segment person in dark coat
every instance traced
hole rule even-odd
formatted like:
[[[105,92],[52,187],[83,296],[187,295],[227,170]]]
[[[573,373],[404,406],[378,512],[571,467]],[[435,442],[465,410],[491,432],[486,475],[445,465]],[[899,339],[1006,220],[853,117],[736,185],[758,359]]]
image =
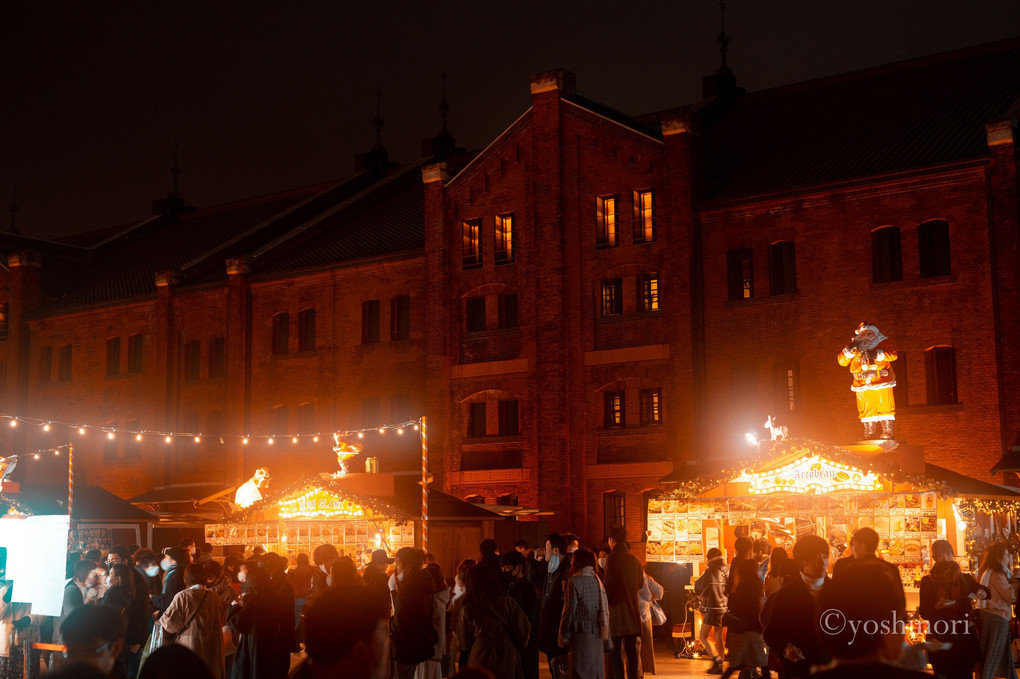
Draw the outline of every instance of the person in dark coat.
[[[63,594],[62,609],[61,615],[54,624],[53,635],[54,641],[61,642],[62,637],[61,628],[64,620],[75,610],[86,604],[84,598],[85,582],[89,574],[96,566],[95,562],[84,560],[79,560],[73,564],[73,577],[65,586]]]
[[[877,679],[930,679],[931,675],[896,667],[904,648],[906,611],[902,603],[902,585],[898,577],[894,578],[889,569],[876,561],[857,565],[846,570],[845,574],[826,582],[821,591],[817,608],[827,613],[821,622],[828,632],[822,636],[822,641],[835,660],[834,668],[812,675],[812,679],[855,679],[862,676]],[[838,616],[832,617],[828,612],[839,612]],[[795,545],[793,558],[797,559],[797,550]]]
[[[539,670],[539,657],[538,634],[541,605],[541,599],[536,589],[525,576],[529,560],[520,552],[515,550],[501,556],[501,567],[509,587],[509,594],[523,610],[528,620],[531,631],[527,644],[521,652],[521,661],[524,679],[537,679]]]
[[[526,645],[530,634],[530,625],[523,610],[510,596],[484,565],[478,564],[468,571],[466,584],[467,590],[461,622],[460,636],[466,646],[470,648],[468,667],[484,667],[494,674],[495,679],[523,679],[520,653]]]
[[[610,656],[614,677],[624,679],[624,655],[626,655],[626,679],[639,679],[639,662],[641,626],[638,593],[644,585],[644,575],[641,563],[629,550],[626,540],[626,533],[624,527],[615,527],[608,540],[612,551],[607,561],[605,587],[609,608],[609,623],[613,646]]]
[[[878,534],[873,528],[863,527],[854,532],[851,537],[850,544],[851,555],[842,557],[835,562],[832,572],[832,578],[837,578],[848,567],[855,564],[871,561],[877,562],[887,568],[892,576],[899,578],[899,570],[895,565],[881,559],[877,555],[879,540]]]
[[[736,538],[734,545],[735,555],[729,566],[725,592],[727,596],[731,593],[734,585],[734,579],[738,568],[741,561],[748,559],[753,559],[753,551],[754,543],[749,537],[741,536]]]
[[[127,671],[128,679],[135,679],[139,668],[143,645],[151,632],[151,617],[152,609],[149,594],[149,581],[145,574],[133,566],[133,560],[127,547],[115,544],[110,550],[107,560],[112,572],[116,565],[123,565],[127,567],[132,580],[132,595],[127,616],[127,632],[125,642],[127,650]]]
[[[162,590],[161,572],[160,563],[161,557],[151,550],[145,549],[141,549],[131,555],[135,565],[135,570],[139,572],[145,580],[146,590],[149,595],[149,605],[151,611],[152,603],[152,597],[160,594]]]
[[[169,607],[177,593],[185,589],[184,577],[184,570],[189,563],[187,554],[181,547],[171,547],[166,550],[160,564],[164,574],[161,593],[152,597],[153,608],[160,614]]]
[[[935,676],[940,679],[968,679],[972,676],[974,665],[982,657],[977,634],[977,613],[971,609],[972,599],[986,600],[990,594],[987,588],[977,583],[971,575],[962,573],[960,566],[956,562],[951,544],[945,540],[935,540],[930,548],[934,563],[929,574],[922,578],[919,585],[919,613],[928,623],[926,638],[952,644],[947,650],[932,650],[927,653]]]
[[[389,576],[386,572],[386,565],[391,562],[386,551],[382,549],[373,550],[370,563],[365,566],[362,576],[365,585],[372,591],[377,593],[386,600],[390,599],[388,587]]]
[[[278,639],[281,626],[273,593],[273,587],[268,573],[264,568],[253,562],[248,562],[243,593],[227,612],[226,623],[239,636],[231,674],[232,679],[279,679],[286,676],[286,672],[281,673],[279,658],[281,653]]]
[[[431,576],[423,570],[423,557],[421,551],[410,547],[404,547],[397,552],[395,559],[395,573],[388,582],[394,614],[391,620],[391,634],[396,662],[396,674],[394,679],[412,679],[418,665],[432,657],[438,635],[433,623],[433,604],[434,582]]]
[[[762,616],[764,640],[773,654],[780,658],[785,679],[799,679],[808,676],[813,665],[822,665],[829,662],[830,656],[823,646],[819,620],[818,598],[826,581],[829,551],[828,543],[816,535],[807,535],[799,538],[793,548],[793,560],[799,565],[800,574],[772,596]]]
[[[371,679],[386,676],[389,662],[387,621],[390,613],[388,602],[363,586],[340,586],[331,588],[306,608],[306,648],[308,657],[292,674],[293,679]]]
[[[273,606],[278,624],[277,639],[277,660],[281,676],[286,676],[289,671],[290,663],[290,654],[300,650],[296,639],[295,599],[293,587],[287,579],[285,572],[287,561],[285,557],[272,553],[267,553],[263,558],[270,576],[270,588],[272,592]]]
[[[316,568],[312,576],[312,583],[306,602],[310,602],[327,590],[329,586],[327,582],[333,563],[340,557],[334,545],[324,544],[316,548],[313,552],[313,558]]]
[[[546,654],[552,679],[566,678],[569,672],[568,659],[569,649],[559,646],[559,628],[564,601],[564,586],[570,572],[570,556],[566,553],[567,543],[560,533],[552,533],[547,538],[545,544],[545,560],[536,563],[533,568],[534,578],[533,582],[539,582],[542,602],[538,633],[538,642],[540,651]]]
[[[125,643],[118,664],[124,667],[126,674],[129,667],[128,645],[139,649],[148,636],[149,632],[148,620],[132,620],[132,604],[135,599],[134,584],[132,576],[133,569],[124,564],[113,564],[110,568],[106,583],[108,588],[98,604],[114,608],[122,617],[126,628]]]

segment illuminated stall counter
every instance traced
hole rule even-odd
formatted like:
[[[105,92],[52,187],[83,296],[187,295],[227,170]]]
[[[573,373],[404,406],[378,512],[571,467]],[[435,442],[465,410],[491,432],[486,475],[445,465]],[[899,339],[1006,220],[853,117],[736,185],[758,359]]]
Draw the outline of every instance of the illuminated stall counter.
[[[206,540],[213,545],[242,545],[249,547],[259,545],[270,551],[293,558],[299,553],[311,554],[321,544],[333,544],[339,553],[352,557],[359,566],[365,563],[373,550],[384,549],[392,556],[399,548],[416,545],[415,523],[406,513],[376,497],[392,495],[392,476],[381,474],[358,474],[342,475],[321,474],[308,477],[284,490],[231,514],[226,522],[207,525],[205,529]]]

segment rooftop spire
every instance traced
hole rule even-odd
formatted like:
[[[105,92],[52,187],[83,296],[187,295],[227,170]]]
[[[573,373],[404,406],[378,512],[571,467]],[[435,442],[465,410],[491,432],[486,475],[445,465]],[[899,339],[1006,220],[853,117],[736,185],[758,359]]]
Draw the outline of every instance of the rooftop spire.
[[[720,47],[721,64],[718,73],[724,73],[729,71],[727,63],[727,55],[728,47],[732,40],[730,35],[726,33],[725,24],[725,12],[726,4],[725,0],[720,0],[719,4],[720,10],[721,26],[721,30],[715,41]]]
[[[18,207],[16,203],[16,182],[12,182],[12,201],[9,209],[10,213],[10,226],[7,233],[15,234],[19,234],[21,233],[16,224],[16,218],[18,210]]]
[[[375,147],[373,148],[373,152],[384,152],[385,150],[381,141],[382,130],[385,122],[381,115],[381,89],[377,86],[376,94],[377,102],[377,112],[373,122],[375,128],[376,140]]]

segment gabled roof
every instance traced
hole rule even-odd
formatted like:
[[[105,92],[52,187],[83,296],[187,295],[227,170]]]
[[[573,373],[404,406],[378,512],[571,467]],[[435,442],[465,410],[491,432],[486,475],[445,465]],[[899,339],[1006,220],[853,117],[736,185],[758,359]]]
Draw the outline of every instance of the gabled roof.
[[[72,521],[119,521],[142,522],[156,521],[156,517],[112,493],[98,486],[75,485]],[[35,514],[65,514],[67,510],[67,487],[33,487],[18,495],[17,499],[32,509]]]
[[[803,83],[751,93],[728,105],[723,102],[701,107],[701,122],[707,178],[705,199],[724,200],[778,193],[809,186],[916,169],[987,156],[985,124],[1017,115],[1015,107],[1020,97],[1020,38]],[[665,116],[665,112],[639,118],[649,124]]]

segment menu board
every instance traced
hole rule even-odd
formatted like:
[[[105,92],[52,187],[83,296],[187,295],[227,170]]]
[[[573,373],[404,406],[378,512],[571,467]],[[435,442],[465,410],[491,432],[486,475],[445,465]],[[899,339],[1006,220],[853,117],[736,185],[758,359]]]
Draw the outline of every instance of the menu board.
[[[881,558],[897,564],[922,564],[929,556],[931,542],[938,537],[937,500],[935,493],[830,493],[826,494],[778,495],[729,498],[652,499],[648,501],[646,557],[649,562],[700,562],[708,549],[722,546],[725,534],[731,536],[736,525],[747,525],[751,533],[769,534],[768,524],[792,520],[798,535],[808,530],[826,538],[834,550],[834,557],[844,549],[854,531],[862,527],[871,527],[879,534]]]
[[[206,541],[214,545],[243,545],[249,547],[261,545],[268,551],[294,558],[299,553],[311,554],[316,547],[325,544],[333,544],[339,553],[352,557],[358,565],[365,563],[374,549],[385,549],[391,555],[401,548],[415,546],[415,528],[413,522],[397,523],[385,520],[295,521],[264,523],[210,524],[206,526]]]

